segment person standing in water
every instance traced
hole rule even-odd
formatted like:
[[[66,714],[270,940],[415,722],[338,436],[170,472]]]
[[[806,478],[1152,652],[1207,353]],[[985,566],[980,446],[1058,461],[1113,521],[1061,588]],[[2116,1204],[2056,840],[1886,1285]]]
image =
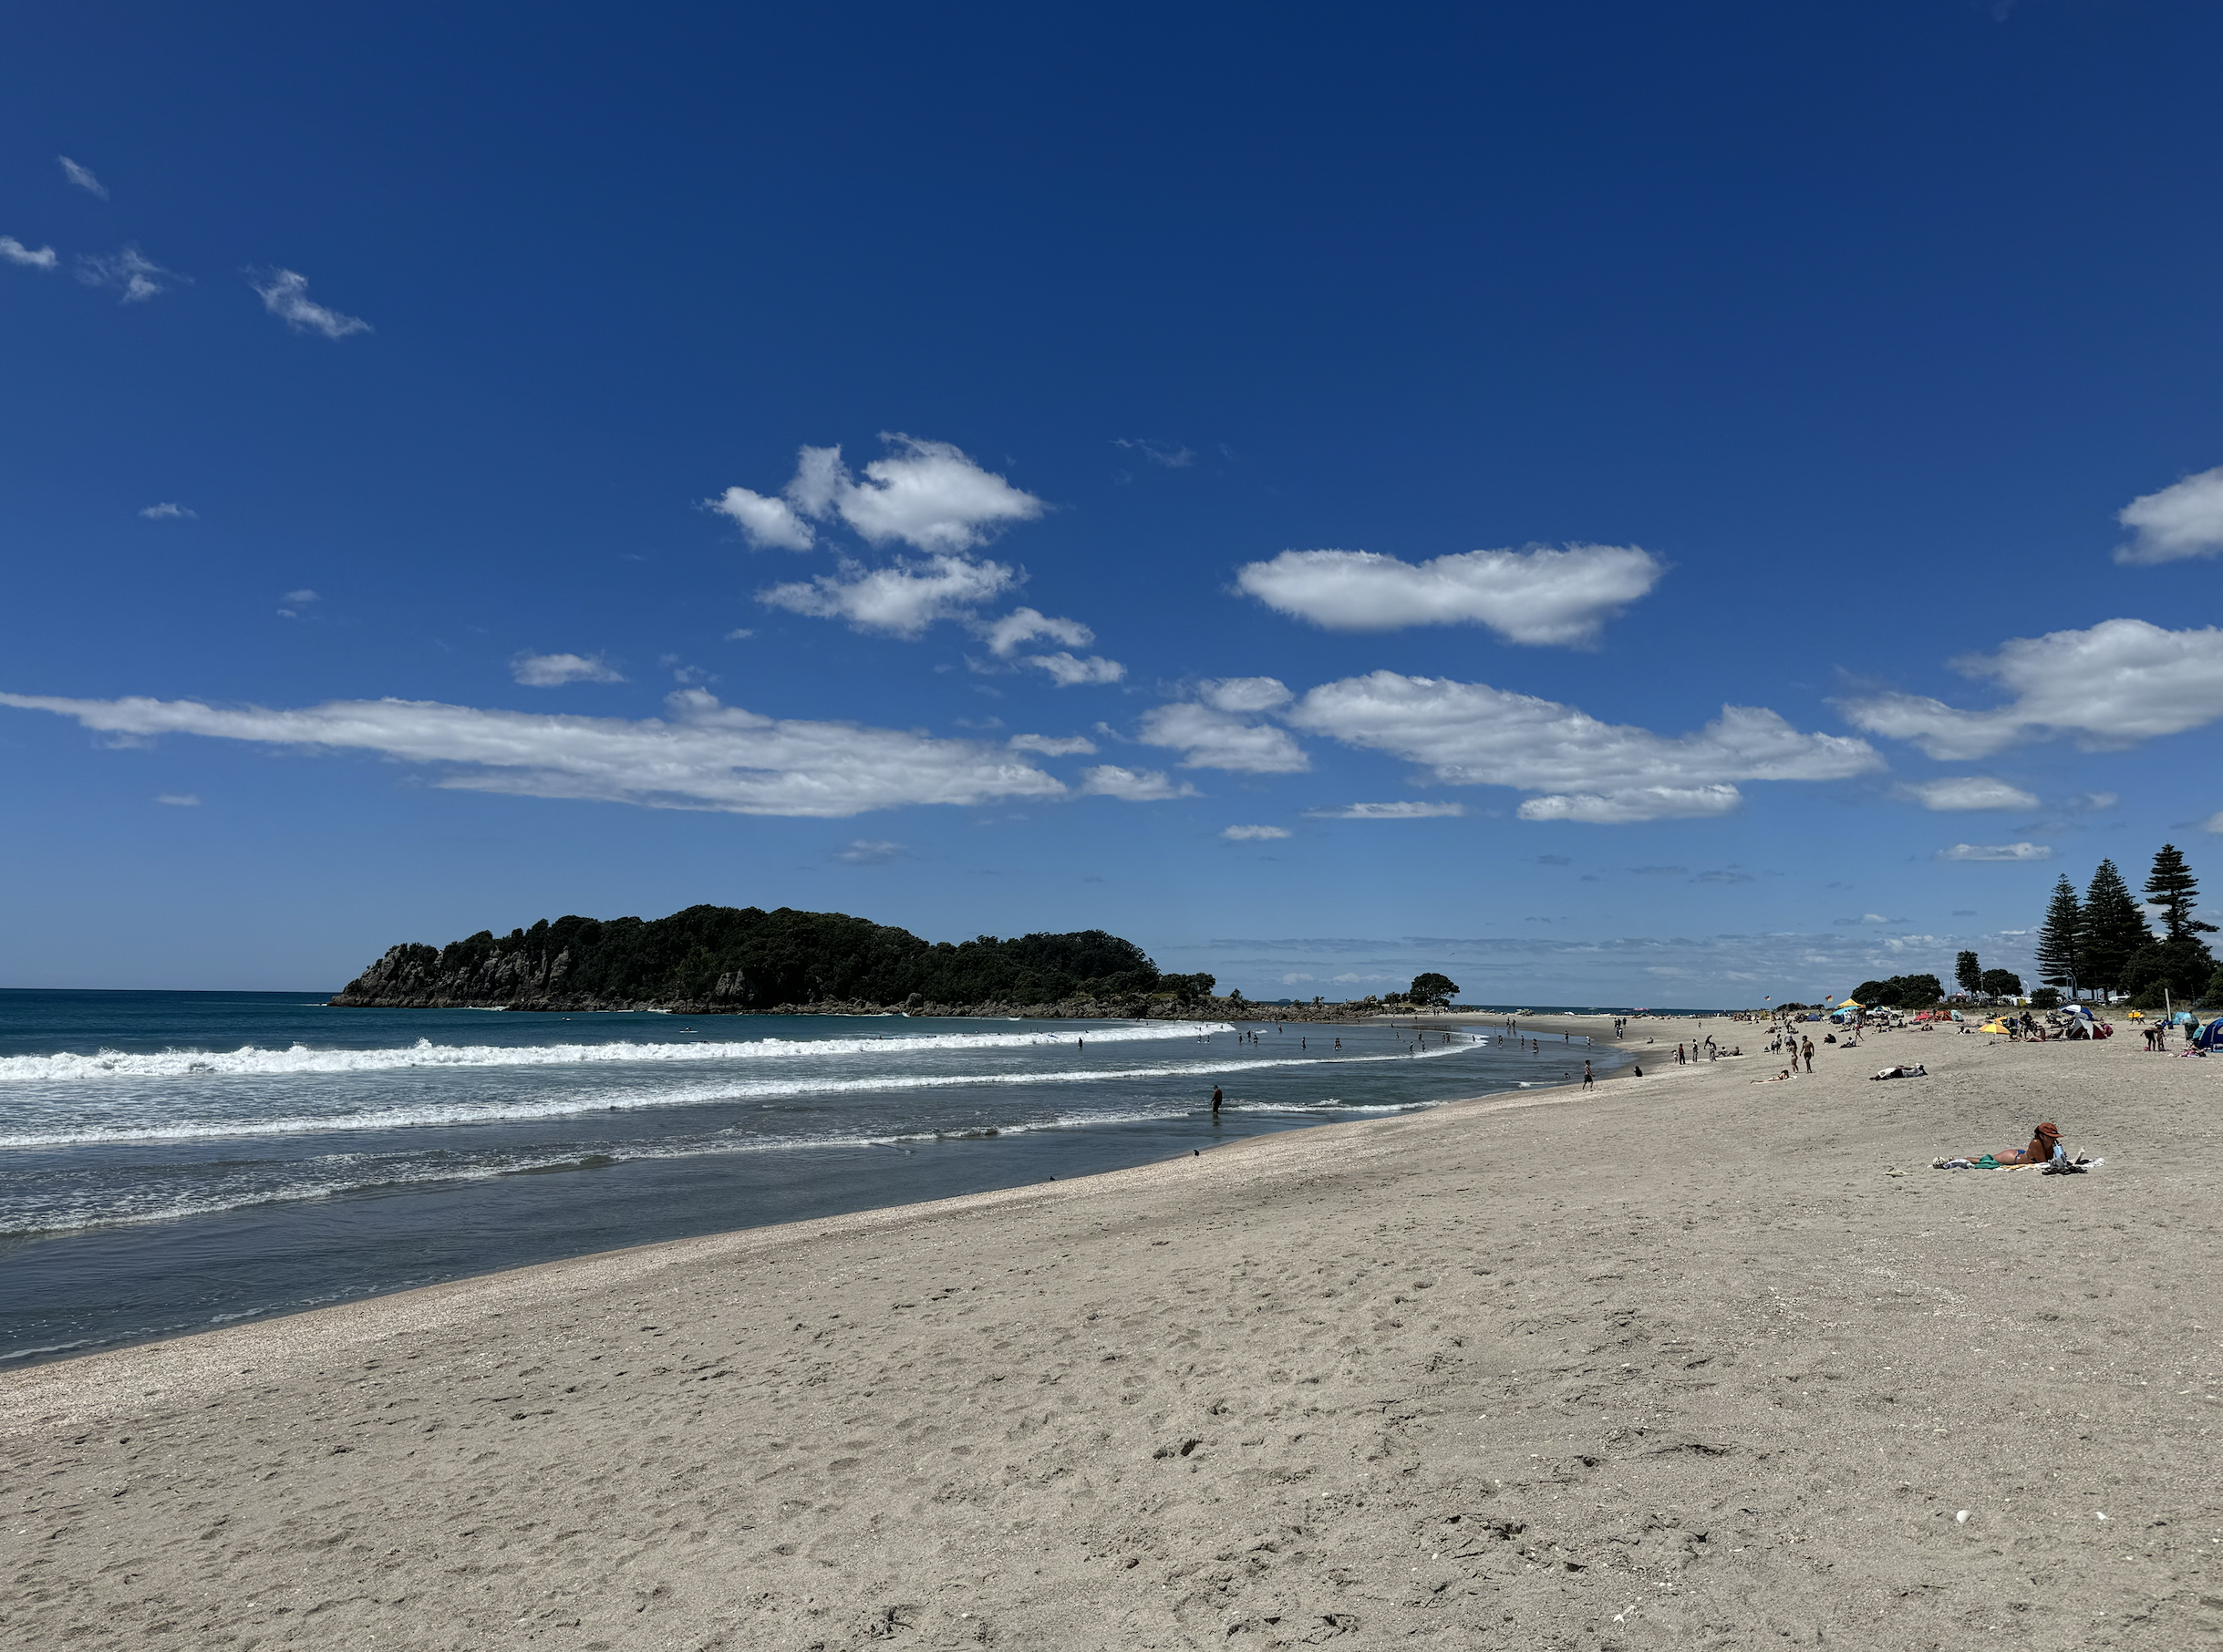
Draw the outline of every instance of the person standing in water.
[[[1211,1114],[1215,1121],[1218,1120],[1223,1103],[1223,1096],[1221,1088],[1215,1085],[1212,1093],[1210,1107]]]

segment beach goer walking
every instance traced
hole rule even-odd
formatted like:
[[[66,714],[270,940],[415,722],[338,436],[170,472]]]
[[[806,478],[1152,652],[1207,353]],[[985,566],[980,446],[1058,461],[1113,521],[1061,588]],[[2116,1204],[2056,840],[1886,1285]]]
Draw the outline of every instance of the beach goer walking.
[[[1583,1088],[1587,1090],[1594,1086],[1595,1080],[1591,1062],[1586,1058],[1584,1067]]]
[[[1685,1064],[1684,1046],[1679,1041],[1676,1051],[1676,1061],[1678,1065]]]
[[[1223,1104],[1223,1095],[1220,1087],[1215,1085],[1212,1092],[1210,1107],[1211,1114],[1215,1120],[1218,1119]]]
[[[1805,1070],[1810,1075],[1813,1070],[1813,1062],[1815,1055],[1815,1047],[1810,1036],[1804,1040],[1802,1051]]]

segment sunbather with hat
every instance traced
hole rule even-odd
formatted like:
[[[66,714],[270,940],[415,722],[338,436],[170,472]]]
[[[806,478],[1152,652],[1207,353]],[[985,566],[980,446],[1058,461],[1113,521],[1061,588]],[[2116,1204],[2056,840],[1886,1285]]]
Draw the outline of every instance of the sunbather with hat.
[[[2058,1159],[2066,1160],[2065,1150],[2061,1147],[2059,1128],[2052,1122],[2040,1122],[2029,1145],[2021,1151],[2010,1150],[2000,1153],[1986,1152],[1937,1161],[1935,1165],[1941,1168],[2009,1168],[2046,1163]]]

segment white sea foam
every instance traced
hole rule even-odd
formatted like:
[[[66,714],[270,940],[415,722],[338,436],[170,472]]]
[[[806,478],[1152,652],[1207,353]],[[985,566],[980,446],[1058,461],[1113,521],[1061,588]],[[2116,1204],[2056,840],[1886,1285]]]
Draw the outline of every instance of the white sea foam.
[[[1448,1046],[1417,1054],[1204,1061],[1129,1068],[813,1079],[742,1080],[681,1089],[586,1092],[522,1100],[452,1100],[309,1115],[208,1118],[155,1123],[134,1116],[95,1123],[82,1120],[66,1128],[0,1134],[0,1148],[46,1148],[110,1142],[292,1136],[337,1131],[388,1131],[542,1120],[644,1108],[981,1087],[1025,1087],[1172,1078],[1200,1078],[1281,1069],[1347,1067],[1437,1059],[1468,1047]]]
[[[247,1047],[230,1052],[182,1050],[139,1053],[111,1051],[0,1058],[0,1083],[34,1083],[125,1078],[186,1078],[201,1076],[287,1076],[491,1067],[569,1067],[757,1059],[822,1059],[849,1056],[1067,1046],[1078,1038],[1112,1042],[1193,1038],[1234,1029],[1226,1023],[1151,1023],[1060,1032],[884,1036],[824,1039],[578,1044],[522,1046],[436,1045],[422,1038],[413,1046],[379,1049],[314,1049],[298,1043],[284,1050]]]
[[[680,1143],[526,1150],[470,1163],[446,1157],[394,1159],[377,1154],[336,1153],[292,1163],[298,1180],[277,1186],[258,1173],[223,1190],[155,1187],[81,1202],[72,1199],[19,1211],[14,1220],[0,1224],[0,1234],[13,1237],[98,1227],[130,1226],[365,1193],[379,1189],[489,1181],[512,1175],[577,1169],[585,1173],[631,1162],[678,1161],[729,1155],[868,1148],[904,1148],[939,1141],[956,1142],[1176,1119],[1204,1111],[1201,1101],[1116,1111],[1078,1112],[967,1128],[872,1135],[829,1131],[779,1137],[753,1137],[728,1132]],[[1353,1104],[1329,1099],[1314,1104],[1229,1103],[1226,1111],[1318,1117],[1328,1114],[1367,1115],[1422,1110],[1437,1103]],[[1264,1061],[1218,1067],[1220,1072],[1292,1064]],[[600,1162],[591,1169],[579,1162],[590,1156]]]

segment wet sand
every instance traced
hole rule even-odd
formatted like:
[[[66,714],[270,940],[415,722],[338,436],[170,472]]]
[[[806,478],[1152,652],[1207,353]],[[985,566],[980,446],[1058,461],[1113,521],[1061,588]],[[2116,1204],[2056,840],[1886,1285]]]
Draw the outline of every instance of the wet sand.
[[[2223,1284],[2215,1266],[2223,1062],[2146,1055],[2136,1039],[2040,1047],[1908,1032],[1819,1052],[1815,1077],[1767,1085],[1768,1057],[1675,1069],[1684,1020],[1635,1026],[1648,1076],[1250,1141],[1195,1158],[1075,1182],[592,1256],[0,1377],[0,1489],[7,1545],[0,1635],[10,1647],[2187,1647],[2223,1636]],[[1931,1171],[1942,1153],[2019,1146],[2042,1117],[2108,1164],[2088,1177]],[[1931,1078],[1872,1084],[1871,1070],[1919,1059]],[[1762,1029],[1713,1021],[1702,1029],[1756,1051]],[[1535,1017],[1529,1031],[1603,1030],[1605,1019]]]

